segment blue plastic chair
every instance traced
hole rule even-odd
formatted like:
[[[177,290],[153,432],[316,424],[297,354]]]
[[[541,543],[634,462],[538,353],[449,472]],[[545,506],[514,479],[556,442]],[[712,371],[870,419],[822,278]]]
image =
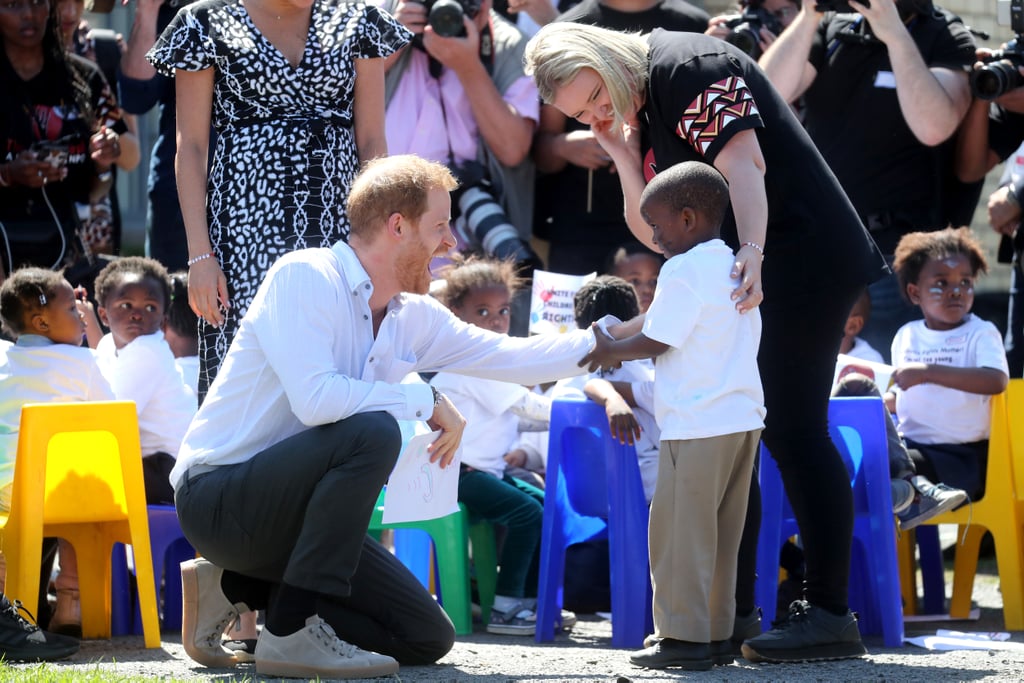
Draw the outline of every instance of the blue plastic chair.
[[[882,634],[886,647],[901,647],[903,642],[903,622],[885,427],[886,414],[881,399],[874,397],[831,398],[829,408],[829,432],[848,469],[854,500],[855,524],[849,588],[850,607],[858,613],[860,630],[866,634]],[[762,445],[760,471],[762,498],[762,523],[758,543],[757,599],[761,607],[765,628],[774,620],[776,609],[780,551],[782,540],[800,532],[785,496],[780,473],[774,460]]]
[[[161,578],[164,586],[160,624],[163,630],[180,630],[182,619],[182,590],[180,578],[180,563],[196,557],[195,551],[184,536],[174,507],[165,505],[148,505],[147,509],[150,532],[150,545],[159,605]],[[141,634],[142,630],[139,606],[129,583],[125,546],[116,543],[112,554],[111,631],[113,635]]]
[[[536,642],[546,642],[554,639],[554,626],[559,619],[562,606],[566,547],[575,543],[607,537],[609,541],[612,609],[612,646],[638,648],[647,634],[653,632],[652,603],[647,536],[649,510],[644,495],[635,448],[612,439],[605,410],[593,401],[558,399],[552,403],[538,589]]]

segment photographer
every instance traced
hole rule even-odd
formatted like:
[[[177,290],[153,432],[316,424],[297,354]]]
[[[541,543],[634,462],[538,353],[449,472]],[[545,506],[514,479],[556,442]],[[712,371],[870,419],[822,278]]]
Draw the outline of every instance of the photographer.
[[[1022,256],[1024,249],[1024,230],[1020,229],[1022,213],[1021,204],[1024,199],[1024,74],[1024,68],[1007,63],[1019,76],[1008,83],[1009,88],[993,101],[978,97],[972,103],[959,131],[956,148],[956,172],[962,182],[980,181],[998,163],[1006,161],[999,188],[989,196],[987,204],[988,220],[993,230],[1001,235],[998,261],[1012,263],[1005,347],[1011,377],[1021,377],[1024,372],[1024,297],[1020,290],[1024,283]],[[983,69],[992,62],[993,52],[979,48],[975,72]]]
[[[447,164],[461,180],[460,194],[452,206],[463,240],[501,258],[511,258],[528,270],[541,265],[527,243],[532,229],[534,167],[528,156],[538,116],[539,99],[533,82],[523,73],[522,56],[526,41],[519,30],[493,10],[491,0],[432,1],[426,4],[412,0],[398,0],[397,4],[385,1],[384,8],[417,37],[390,65],[385,78],[386,132],[390,154],[412,154]],[[427,18],[440,16],[444,10],[451,11],[445,24]]]
[[[791,24],[800,10],[800,0],[742,0],[736,12],[725,13],[711,18],[706,34],[724,40],[740,47],[754,59],[758,59],[783,30]]]
[[[805,0],[797,18],[761,58],[760,64],[782,95],[790,101],[805,96],[805,126],[884,254],[890,258],[902,234],[917,230],[934,230],[944,227],[941,207],[942,153],[938,146],[954,133],[970,103],[967,69],[974,61],[975,50],[972,36],[958,19],[933,7],[930,0],[871,0],[870,6],[851,0],[852,13],[818,12],[814,0]],[[871,285],[872,319],[862,335],[876,348],[888,350],[894,331],[914,314],[902,299],[893,275]]]
[[[16,267],[27,265],[56,269],[73,265],[87,266],[79,237],[79,219],[75,202],[87,203],[105,193],[111,184],[111,168],[120,155],[119,132],[124,130],[121,115],[111,91],[96,65],[73,55],[66,55],[61,45],[55,5],[48,0],[12,0],[0,7],[0,146],[0,283]],[[71,267],[66,276],[75,285],[88,273]]]

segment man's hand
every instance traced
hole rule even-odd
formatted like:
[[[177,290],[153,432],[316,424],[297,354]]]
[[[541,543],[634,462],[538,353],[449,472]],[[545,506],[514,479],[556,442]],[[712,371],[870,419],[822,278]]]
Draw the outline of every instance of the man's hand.
[[[1007,235],[1012,236],[1019,225],[1021,217],[1021,208],[1013,192],[1013,188],[1009,186],[999,188],[990,195],[987,206],[989,223],[996,232]]]
[[[440,467],[445,468],[451,463],[460,445],[466,423],[465,419],[461,414],[444,394],[438,394],[439,400],[428,423],[432,430],[440,430],[441,434],[427,449],[430,454],[430,462],[440,462]]]
[[[907,29],[897,10],[895,0],[871,0],[869,7],[854,0],[849,0],[850,6],[868,21],[875,36],[884,43],[888,44],[894,39],[907,33]]]
[[[641,428],[632,409],[620,395],[607,396],[605,402],[605,408],[609,423],[611,436],[623,444],[634,445],[636,440],[640,437]]]
[[[608,369],[621,367],[621,361],[619,361],[611,354],[613,347],[614,341],[604,334],[597,325],[597,323],[593,323],[591,328],[595,338],[595,343],[594,348],[583,357],[578,363],[578,367],[587,367],[589,372],[595,372],[599,369]]]
[[[458,75],[465,69],[470,67],[483,68],[479,54],[480,36],[479,31],[473,21],[463,15],[463,24],[466,36],[444,37],[438,34],[428,24],[423,31],[423,44],[428,54],[439,62],[446,68],[450,69]]]
[[[566,133],[560,147],[560,153],[567,161],[577,166],[591,170],[595,170],[609,166],[611,159],[608,154],[595,137],[593,131],[583,130],[574,130]]]
[[[394,14],[394,18],[412,33],[417,35],[423,33],[426,26],[428,17],[427,10],[424,4],[416,0],[400,0],[395,9]]]

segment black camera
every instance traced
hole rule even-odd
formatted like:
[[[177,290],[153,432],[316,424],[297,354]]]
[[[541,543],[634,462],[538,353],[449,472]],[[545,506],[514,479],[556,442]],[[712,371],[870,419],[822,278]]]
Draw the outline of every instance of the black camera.
[[[449,167],[460,183],[452,198],[460,210],[456,222],[456,227],[470,244],[481,246],[486,254],[502,259],[510,259],[515,262],[522,276],[531,277],[534,269],[541,268],[542,264],[527,242],[521,239],[518,230],[511,222],[495,196],[493,187],[482,164],[473,161]]]
[[[993,100],[1008,92],[1024,84],[1024,79],[1017,69],[1024,64],[1024,41],[1021,36],[1024,32],[1024,0],[998,0],[997,5],[997,23],[1010,26],[1017,36],[1007,43],[1004,49],[995,52],[979,67],[970,72],[970,84],[973,95],[980,99]]]
[[[857,11],[845,0],[818,0],[814,9],[820,12],[825,12],[852,13]],[[870,7],[870,0],[858,0],[863,6]]]
[[[760,31],[762,27],[777,36],[782,32],[783,26],[777,18],[760,5],[752,5],[745,8],[742,14],[728,19],[724,25],[732,30],[725,40],[747,54],[756,61],[762,53],[760,46],[761,40]]]
[[[466,35],[463,20],[464,16],[473,19],[478,15],[481,5],[481,0],[424,0],[423,3],[428,13],[428,23],[433,28],[434,32],[443,37],[457,37]]]

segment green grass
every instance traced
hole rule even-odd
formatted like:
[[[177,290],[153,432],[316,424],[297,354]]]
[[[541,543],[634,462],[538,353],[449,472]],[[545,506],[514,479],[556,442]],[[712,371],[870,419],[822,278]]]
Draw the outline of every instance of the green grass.
[[[66,665],[50,663],[10,665],[0,661],[0,679],[6,683],[190,683],[194,681],[210,680],[210,677],[201,677],[186,679],[171,677],[160,677],[133,675],[122,675],[96,664],[89,668],[72,668]],[[254,679],[247,677],[226,679],[218,676],[217,681],[231,681],[231,683],[251,683]]]

